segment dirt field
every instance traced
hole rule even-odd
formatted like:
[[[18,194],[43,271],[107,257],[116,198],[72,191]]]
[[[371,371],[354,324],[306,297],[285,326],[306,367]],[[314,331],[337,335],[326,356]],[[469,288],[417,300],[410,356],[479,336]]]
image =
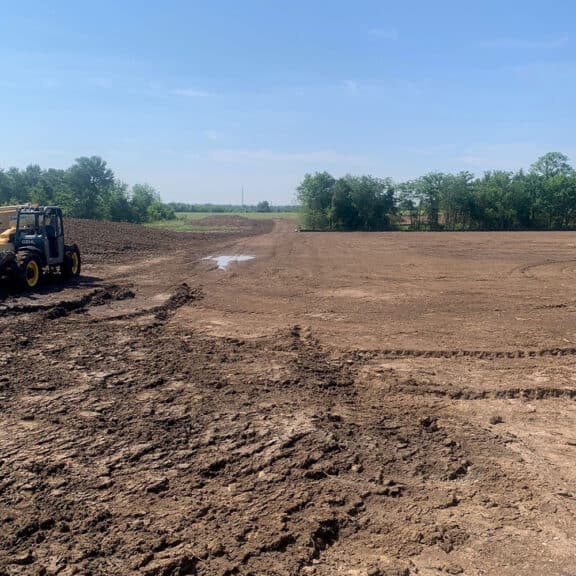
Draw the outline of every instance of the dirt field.
[[[40,294],[0,296],[0,575],[133,575],[157,576],[265,574],[424,576],[453,574],[519,576],[576,574],[576,233],[431,233],[317,234],[295,233],[293,221],[250,221],[235,233],[177,234],[125,225],[73,222],[69,233],[84,249],[84,279],[76,286],[63,287],[54,279]],[[220,270],[214,261],[201,258],[218,255],[250,255],[256,258]]]

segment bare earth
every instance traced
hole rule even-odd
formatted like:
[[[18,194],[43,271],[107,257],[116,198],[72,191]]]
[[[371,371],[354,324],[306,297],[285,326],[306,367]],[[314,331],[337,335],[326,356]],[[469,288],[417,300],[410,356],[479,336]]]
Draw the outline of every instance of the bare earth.
[[[172,234],[125,225],[73,222],[69,232],[83,248],[85,277],[77,286],[62,286],[54,279],[39,294],[0,294],[0,575],[132,575],[161,576],[253,574],[378,575],[576,575],[576,233],[431,233],[317,234],[295,233],[293,221],[246,221],[236,233]],[[220,270],[205,256],[254,255],[255,259]]]

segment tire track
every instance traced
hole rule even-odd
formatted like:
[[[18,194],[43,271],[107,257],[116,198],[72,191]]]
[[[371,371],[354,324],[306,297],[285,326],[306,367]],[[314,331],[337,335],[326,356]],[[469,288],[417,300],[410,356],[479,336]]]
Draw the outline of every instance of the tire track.
[[[0,317],[16,316],[24,314],[32,314],[42,312],[46,313],[48,319],[52,319],[67,315],[68,313],[80,311],[91,306],[100,306],[110,302],[124,300],[134,298],[135,294],[132,290],[115,284],[112,284],[101,288],[98,288],[84,294],[79,298],[67,300],[62,300],[45,304],[31,304],[4,306],[0,307]]]
[[[555,266],[560,266],[559,272],[569,277],[575,277],[574,265],[576,265],[576,259],[572,258],[571,259],[561,260],[548,260],[531,264],[524,265],[513,268],[507,275],[513,277],[517,275],[534,279],[542,279],[536,274],[539,269],[551,267],[553,271]],[[574,266],[562,266],[565,265],[570,265],[570,264]]]
[[[562,348],[557,347],[535,350],[518,350],[500,351],[456,349],[448,350],[426,350],[404,349],[362,350],[357,350],[348,355],[355,360],[368,360],[380,358],[430,358],[443,359],[464,358],[485,359],[489,360],[498,359],[527,359],[541,357],[549,357],[576,356],[576,347],[570,347]]]
[[[434,396],[440,398],[448,398],[454,400],[520,399],[527,401],[533,401],[551,399],[561,399],[576,400],[576,388],[544,387],[527,388],[523,387],[517,387],[499,390],[485,390],[465,389],[451,390],[441,386],[435,386],[428,383],[424,383],[414,380],[409,380],[400,384],[396,391],[403,392],[418,396]]]

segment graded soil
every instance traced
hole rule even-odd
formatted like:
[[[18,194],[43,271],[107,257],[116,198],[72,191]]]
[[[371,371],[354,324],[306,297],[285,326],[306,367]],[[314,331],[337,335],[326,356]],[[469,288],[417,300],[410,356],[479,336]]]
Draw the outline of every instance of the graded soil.
[[[0,575],[288,575],[437,576],[449,574],[519,576],[576,574],[576,233],[297,233],[291,220],[243,220],[235,232],[177,233],[121,224],[71,221],[66,232],[83,250],[83,278],[67,286],[54,277],[34,294],[1,293],[0,299]],[[220,269],[207,256],[247,254],[256,258]]]

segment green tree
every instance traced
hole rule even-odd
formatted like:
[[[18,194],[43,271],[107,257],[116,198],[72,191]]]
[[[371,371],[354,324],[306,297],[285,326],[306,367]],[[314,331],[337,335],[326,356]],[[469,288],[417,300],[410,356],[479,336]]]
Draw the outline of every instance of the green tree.
[[[423,207],[426,213],[428,226],[430,230],[438,230],[440,227],[440,206],[443,188],[446,183],[446,175],[438,172],[432,172],[425,175],[420,178],[418,187]]]
[[[474,178],[472,174],[468,172],[461,172],[455,175],[450,174],[444,175],[440,188],[440,209],[443,215],[444,227],[448,230],[465,229],[469,226],[472,200],[471,187]]]
[[[31,201],[30,189],[28,186],[29,182],[27,182],[25,177],[24,172],[15,167],[11,167],[7,170],[6,175],[9,183],[10,195],[9,203],[26,203]]]
[[[372,176],[358,176],[360,177],[347,176],[346,179],[351,189],[351,198],[356,211],[357,216],[358,228],[366,231],[377,230],[385,230],[391,228],[391,221],[392,217],[395,213],[395,205],[394,186],[391,179],[387,178],[386,179],[376,178]]]
[[[137,218],[133,207],[130,200],[127,184],[120,181],[116,180],[109,194],[106,213],[106,217],[112,221],[125,222],[137,222]]]
[[[159,201],[154,201],[148,208],[147,217],[147,221],[151,222],[163,220],[172,220],[176,218],[174,210],[169,206]]]
[[[544,186],[547,212],[547,228],[557,230],[568,229],[573,225],[576,212],[576,178],[574,173],[565,174],[559,173],[546,179]]]
[[[9,203],[12,197],[11,181],[8,175],[0,168],[0,205],[5,205]]]
[[[73,215],[80,218],[99,218],[105,215],[105,207],[114,183],[114,174],[107,166],[106,162],[98,156],[78,158],[75,163],[69,170],[69,180],[74,199]]]
[[[152,204],[160,202],[160,197],[157,191],[150,184],[136,184],[132,187],[131,196],[131,204],[135,214],[137,222],[149,222],[149,209]]]
[[[268,213],[272,211],[270,204],[267,200],[263,200],[265,201],[262,201],[257,204],[256,211],[260,213]]]
[[[508,203],[514,214],[514,228],[524,230],[528,229],[532,227],[531,220],[531,200],[527,184],[527,177],[524,171],[520,170],[512,176],[508,190]]]
[[[423,211],[422,200],[419,191],[419,185],[418,181],[409,181],[398,184],[396,188],[398,193],[397,202],[397,209],[399,213],[400,224],[406,225],[406,218],[408,218],[409,226],[410,230],[420,230],[422,226]]]
[[[335,183],[335,179],[327,172],[318,173],[312,174],[306,174],[302,182],[297,189],[297,197],[302,209],[303,225],[308,228],[323,230],[329,228],[329,216],[328,212],[332,202],[332,188]]]
[[[531,167],[531,172],[545,178],[546,179],[560,174],[564,175],[568,175],[573,172],[573,169],[569,163],[569,159],[565,154],[558,152],[549,152],[538,159]]]
[[[504,171],[491,171],[485,173],[482,178],[475,181],[474,186],[475,197],[474,202],[473,217],[477,228],[491,230],[504,230],[516,228],[516,210],[513,202],[512,187],[513,173]]]
[[[352,200],[352,188],[347,178],[339,178],[332,187],[332,194],[331,205],[328,211],[328,216],[330,229],[337,230],[351,230],[356,229],[357,225],[358,217],[357,211]]]
[[[51,169],[43,171],[43,178],[46,197],[50,199],[48,203],[61,207],[66,215],[72,214],[74,207],[74,195],[70,185],[68,174],[66,170],[49,168]]]

